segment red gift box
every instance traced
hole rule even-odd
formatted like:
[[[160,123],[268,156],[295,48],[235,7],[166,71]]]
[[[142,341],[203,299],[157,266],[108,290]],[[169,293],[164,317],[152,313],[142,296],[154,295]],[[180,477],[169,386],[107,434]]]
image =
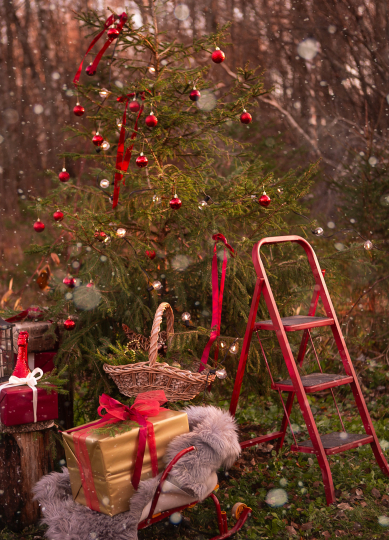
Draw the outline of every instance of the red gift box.
[[[4,388],[0,391],[0,419],[2,424],[6,426],[12,426],[34,422],[33,399],[33,390],[26,385]],[[58,418],[58,394],[54,391],[49,392],[42,388],[37,388],[37,422],[41,422]]]

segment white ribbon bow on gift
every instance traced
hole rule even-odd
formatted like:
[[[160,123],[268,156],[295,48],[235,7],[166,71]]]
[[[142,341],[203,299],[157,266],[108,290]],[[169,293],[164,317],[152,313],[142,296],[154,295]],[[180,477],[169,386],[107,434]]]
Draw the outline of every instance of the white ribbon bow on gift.
[[[33,406],[34,422],[37,423],[37,411],[38,393],[36,388],[37,382],[43,375],[43,371],[39,368],[36,368],[31,372],[24,378],[19,378],[12,375],[9,379],[8,383],[0,385],[0,393],[3,388],[27,385],[32,389],[33,393]],[[35,375],[39,374],[39,376]]]

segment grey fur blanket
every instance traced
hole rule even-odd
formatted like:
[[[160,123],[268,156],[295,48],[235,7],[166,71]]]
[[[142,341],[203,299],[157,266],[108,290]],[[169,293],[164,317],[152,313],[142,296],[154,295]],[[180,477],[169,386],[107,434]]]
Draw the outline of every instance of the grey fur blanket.
[[[117,540],[138,540],[137,527],[143,510],[153,497],[161,475],[155,478],[141,482],[137,491],[131,500],[130,510],[112,517],[94,511],[73,501],[68,471],[64,467],[62,473],[52,473],[42,478],[33,489],[35,498],[40,503],[43,516],[42,522],[48,526],[47,538],[51,540],[88,540],[92,539]],[[186,410],[188,416],[190,432],[179,436],[172,440],[168,447],[165,458],[166,464],[181,450],[193,445],[197,451],[185,455],[173,468],[169,477],[186,492],[201,500],[207,495],[207,481],[210,475],[222,467],[230,468],[240,454],[236,423],[229,413],[211,406],[203,407],[190,406]]]

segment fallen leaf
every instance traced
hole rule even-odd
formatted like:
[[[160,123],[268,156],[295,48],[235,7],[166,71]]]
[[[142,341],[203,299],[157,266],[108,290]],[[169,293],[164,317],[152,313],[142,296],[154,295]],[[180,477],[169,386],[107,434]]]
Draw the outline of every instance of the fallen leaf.
[[[345,510],[353,510],[353,508],[347,503],[344,502],[337,505],[337,506],[339,509],[344,511]]]
[[[363,496],[363,492],[362,489],[357,488],[355,491],[356,495],[359,496]]]
[[[56,265],[60,265],[60,260],[57,254],[55,253],[51,253],[51,255],[50,255],[53,261]]]
[[[323,533],[322,531],[322,535],[326,538],[329,538],[331,535],[332,534],[328,531],[324,531]]]
[[[389,506],[389,499],[388,495],[384,494],[381,500],[382,504],[386,506]]]
[[[362,507],[366,507],[367,505],[368,504],[364,501],[361,501],[360,504]]]
[[[297,536],[298,534],[296,530],[295,531],[294,527],[290,526],[286,526],[286,531],[287,531],[289,535]]]
[[[377,499],[381,497],[381,495],[380,491],[375,488],[372,488],[371,493],[373,497]]]
[[[298,530],[299,529],[299,525],[295,523],[292,521],[291,524],[294,528]]]
[[[301,529],[305,531],[306,530],[310,530],[313,526],[313,522],[308,522],[306,523],[301,525]]]
[[[316,481],[313,483],[313,487],[316,488],[318,488],[320,486],[321,482],[320,481]]]
[[[336,530],[335,532],[335,536],[338,537],[342,537],[345,533],[345,531],[341,530]]]
[[[23,297],[19,297],[16,301],[14,305],[14,311],[23,311],[22,307],[21,306],[21,298]]]
[[[251,466],[252,465],[255,466],[256,464],[256,462],[254,458],[250,461]]]

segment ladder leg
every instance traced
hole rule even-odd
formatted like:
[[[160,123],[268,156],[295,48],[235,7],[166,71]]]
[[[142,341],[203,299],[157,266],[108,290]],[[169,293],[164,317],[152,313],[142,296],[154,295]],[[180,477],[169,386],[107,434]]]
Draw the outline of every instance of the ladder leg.
[[[329,463],[327,457],[324,452],[317,448],[315,448],[316,452],[316,456],[321,470],[322,476],[325,492],[327,505],[330,505],[336,502],[335,496],[335,492],[333,482],[332,475]],[[314,440],[312,440],[314,448],[315,446]]]
[[[280,430],[283,434],[277,441],[275,449],[277,452],[281,451],[282,447],[283,447],[284,441],[286,435],[286,431],[288,426],[288,417],[290,417],[291,412],[295,395],[294,392],[290,392],[288,398],[286,405],[286,414],[284,411],[284,414],[281,425],[281,429]]]
[[[263,284],[263,278],[257,278],[252,302],[248,321],[238,367],[229,411],[232,416],[235,416],[246,365],[253,332],[258,309],[261,292]]]

